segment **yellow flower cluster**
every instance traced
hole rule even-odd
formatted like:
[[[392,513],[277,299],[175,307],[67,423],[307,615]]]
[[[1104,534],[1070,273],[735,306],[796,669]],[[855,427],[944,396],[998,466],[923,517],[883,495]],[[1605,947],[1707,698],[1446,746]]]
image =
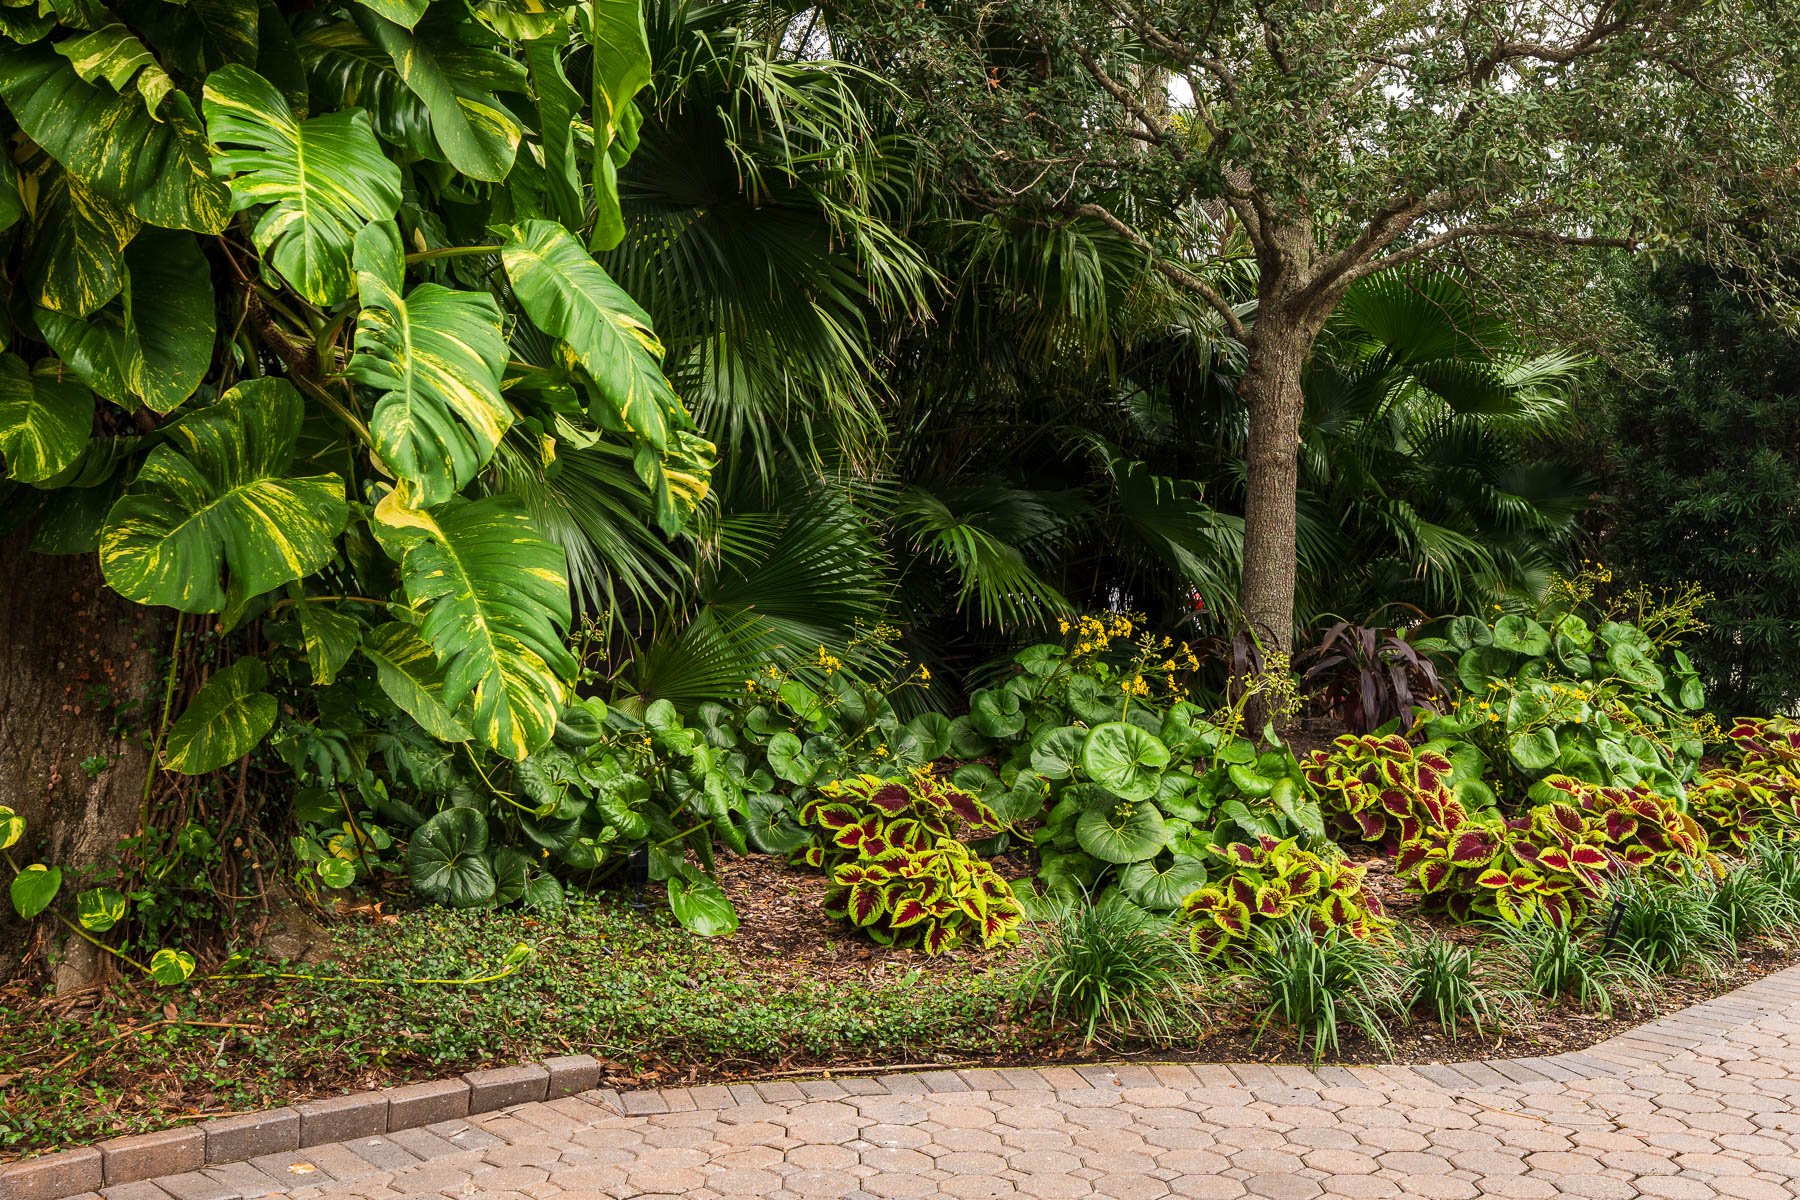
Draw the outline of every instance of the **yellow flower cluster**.
[[[826,647],[821,644],[817,648],[817,660],[819,666],[827,676],[834,674],[843,668],[843,661],[829,653]]]
[[[1059,620],[1059,630],[1066,635],[1073,632],[1076,638],[1072,653],[1076,658],[1101,653],[1108,650],[1115,639],[1131,637],[1134,627],[1133,617],[1128,614],[1109,614],[1105,616],[1081,615],[1073,624],[1066,619]]]

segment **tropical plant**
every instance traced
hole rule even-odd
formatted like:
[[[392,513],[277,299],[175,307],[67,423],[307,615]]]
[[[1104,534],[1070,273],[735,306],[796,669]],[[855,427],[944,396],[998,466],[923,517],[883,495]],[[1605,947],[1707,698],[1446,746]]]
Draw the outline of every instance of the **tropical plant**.
[[[1422,715],[1443,711],[1447,691],[1439,679],[1435,661],[1406,638],[1406,629],[1384,630],[1339,621],[1328,628],[1318,643],[1302,656],[1302,686],[1316,692],[1323,707],[1353,733],[1366,734],[1391,723],[1408,732]]]
[[[1090,902],[1086,899],[1052,901],[1049,916],[1038,925],[1026,965],[1015,986],[1015,1002],[1023,1007],[1043,1006],[1051,1022],[1069,1021],[1081,1027],[1084,1041],[1113,1047],[1137,1039],[1165,1045],[1193,1035],[1206,1019],[1204,1000],[1213,982],[1201,959],[1170,926],[1166,918],[1147,916],[1142,910],[1113,898]]]
[[[1307,782],[1319,793],[1324,813],[1341,836],[1377,843],[1392,851],[1398,847],[1407,819],[1414,816],[1423,796],[1431,796],[1440,802],[1456,797],[1452,785],[1458,770],[1448,756],[1431,749],[1417,749],[1398,733],[1383,736],[1346,734],[1336,739],[1331,748],[1314,751],[1302,763]]]
[[[1727,768],[1707,770],[1687,790],[1688,809],[1713,846],[1742,855],[1756,842],[1764,840],[1789,840],[1800,836],[1800,781],[1783,769],[1769,775]]]
[[[1315,1065],[1327,1053],[1338,1054],[1344,1032],[1356,1031],[1383,1055],[1392,1053],[1392,1040],[1387,1020],[1400,1004],[1400,978],[1386,948],[1344,928],[1314,929],[1305,918],[1283,920],[1259,931],[1245,972],[1259,987],[1265,1000],[1259,1022],[1259,1038],[1276,1021],[1294,1031],[1298,1048],[1304,1051],[1310,1044]]]
[[[1360,941],[1385,942],[1392,937],[1379,900],[1363,886],[1366,868],[1350,864],[1334,847],[1326,846],[1317,853],[1300,848],[1294,839],[1283,840],[1265,835],[1252,842],[1208,847],[1226,865],[1220,878],[1187,896],[1180,915],[1191,924],[1190,939],[1195,948],[1214,958],[1256,956],[1264,952],[1264,935],[1270,927],[1287,925],[1318,936],[1339,935]]]
[[[1700,626],[1695,614],[1707,597],[1691,588],[1657,596],[1637,589],[1597,602],[1596,593],[1612,579],[1609,570],[1591,564],[1572,577],[1558,579],[1533,616],[1509,611],[1490,622],[1466,614],[1449,622],[1446,640],[1423,641],[1422,648],[1458,652],[1457,674],[1465,694],[1453,710],[1426,722],[1430,737],[1469,738],[1483,749],[1502,781],[1520,790],[1551,773],[1628,786],[1642,782],[1676,792],[1692,777],[1708,741],[1717,740],[1717,725],[1704,710],[1704,692],[1695,667],[1678,646]]]
[[[466,905],[550,891],[524,827],[550,815],[517,800],[576,698],[567,556],[529,499],[575,455],[602,450],[627,466],[646,510],[665,533],[679,529],[704,498],[712,452],[667,379],[648,315],[592,256],[621,241],[618,170],[638,145],[637,94],[650,77],[650,53],[638,0],[547,6],[462,3],[144,6],[127,1],[10,12],[0,23],[0,134],[12,149],[0,181],[0,258],[10,279],[0,368],[0,437],[10,496],[36,521],[35,550],[97,555],[108,584],[131,601],[174,609],[177,640],[204,615],[267,650],[220,665],[160,737],[160,767],[197,775],[240,761],[273,732],[312,816],[338,806],[345,819],[300,846],[326,885],[367,874],[382,840],[406,840],[408,873],[426,896]]]
[[[1008,883],[961,839],[996,833],[1000,820],[978,801],[921,767],[902,779],[863,776],[829,783],[800,811],[801,824],[815,831],[811,843],[795,858],[827,872],[826,914],[852,922],[882,945],[917,945],[930,954],[942,953],[972,935],[988,948],[1016,940],[1024,914]]]

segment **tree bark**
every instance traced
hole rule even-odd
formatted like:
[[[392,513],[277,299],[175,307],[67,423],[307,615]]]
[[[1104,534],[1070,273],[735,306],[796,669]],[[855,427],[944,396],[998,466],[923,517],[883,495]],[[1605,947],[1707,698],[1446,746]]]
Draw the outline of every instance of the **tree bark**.
[[[1243,558],[1239,597],[1243,620],[1265,653],[1288,653],[1292,646],[1297,565],[1296,531],[1297,457],[1303,412],[1302,374],[1316,331],[1304,318],[1280,306],[1260,307],[1249,347],[1249,361],[1237,389],[1249,408]]]
[[[28,530],[0,542],[8,578],[0,593],[0,802],[26,819],[26,835],[10,852],[20,866],[37,861],[64,869],[63,898],[85,884],[82,879],[109,860],[119,839],[136,832],[149,753],[137,735],[154,689],[156,654],[165,626],[154,610],[128,603],[104,586],[94,555],[48,556],[27,552]],[[10,904],[0,901],[0,980],[18,973],[30,946],[43,944],[54,929],[46,920],[29,925],[16,919]],[[84,982],[59,970],[59,987]]]

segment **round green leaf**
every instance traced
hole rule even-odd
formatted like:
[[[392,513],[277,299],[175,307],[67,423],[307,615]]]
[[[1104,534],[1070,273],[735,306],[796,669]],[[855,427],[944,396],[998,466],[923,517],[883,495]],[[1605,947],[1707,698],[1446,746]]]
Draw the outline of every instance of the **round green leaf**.
[[[1082,747],[1081,765],[1091,779],[1123,798],[1130,800],[1146,800],[1155,795],[1161,771],[1169,764],[1169,750],[1156,736],[1135,725],[1123,722],[1108,722],[1090,730]]]
[[[988,738],[1003,739],[1014,736],[1024,728],[1026,719],[1017,696],[1003,689],[987,688],[975,692],[971,698],[969,720],[976,731]]]
[[[909,762],[921,764],[933,762],[950,752],[952,731],[950,719],[939,713],[925,713],[913,718],[903,726],[894,745],[896,755]]]
[[[192,975],[195,968],[194,955],[184,951],[161,947],[153,954],[148,964],[149,974],[153,981],[164,986],[175,986],[184,982]]]
[[[1152,858],[1163,849],[1166,842],[1166,829],[1161,815],[1154,805],[1144,802],[1124,802],[1108,808],[1091,808],[1081,814],[1076,823],[1076,839],[1087,853],[1104,862],[1118,864],[1139,862]]]
[[[333,857],[325,859],[318,863],[316,869],[317,874],[326,887],[335,889],[348,888],[355,880],[355,867],[345,860]]]
[[[268,671],[259,658],[243,658],[214,674],[170,727],[165,744],[165,763],[170,769],[189,775],[203,774],[218,769],[242,757],[255,747],[274,725],[278,707],[274,697],[262,690],[269,683]]]
[[[748,798],[749,818],[747,835],[749,843],[762,853],[777,855],[792,854],[808,844],[811,835],[796,820],[790,804],[784,797],[770,794],[758,794]]]
[[[1067,685],[1067,702],[1069,710],[1081,720],[1093,724],[1118,721],[1124,712],[1124,695],[1116,685],[1109,687],[1091,675],[1077,674],[1070,678]]]
[[[1514,658],[1512,654],[1495,646],[1478,646],[1465,652],[1458,661],[1458,677],[1464,689],[1476,697],[1487,695],[1489,683],[1510,677]]]
[[[1040,643],[1027,647],[1016,654],[1014,660],[1027,674],[1042,677],[1052,675],[1060,668],[1066,657],[1066,652],[1063,647],[1052,643]]]
[[[1035,819],[1041,815],[1049,791],[1045,779],[1032,770],[1021,770],[1017,775],[1011,788],[999,792],[988,800],[990,807],[1003,822],[1016,823]]]
[[[415,889],[430,901],[458,908],[478,907],[494,901],[497,888],[496,877],[486,852],[489,838],[487,821],[478,810],[457,806],[438,813],[415,831],[407,855],[408,874]]]
[[[738,927],[738,919],[730,900],[716,882],[690,866],[682,864],[677,873],[670,876],[666,884],[671,910],[683,927],[700,936],[728,936],[735,933]]]
[[[1492,642],[1493,634],[1487,625],[1477,617],[1470,615],[1463,615],[1455,618],[1449,626],[1448,635],[1451,643],[1458,651],[1465,651],[1474,647],[1485,646]]]
[[[91,932],[105,932],[124,918],[128,902],[123,894],[112,888],[100,887],[81,892],[76,901],[77,919],[82,927]]]
[[[817,771],[817,766],[806,759],[800,739],[792,732],[782,731],[771,738],[767,747],[767,752],[770,768],[779,779],[797,786],[804,786],[812,781]]]
[[[1665,685],[1665,678],[1659,667],[1636,641],[1622,639],[1609,644],[1606,655],[1608,664],[1618,677],[1641,691],[1660,692]]]
[[[1537,657],[1547,653],[1550,647],[1550,634],[1544,627],[1533,619],[1517,614],[1507,614],[1496,621],[1492,631],[1492,644],[1495,648],[1532,657]]]
[[[992,751],[992,743],[974,727],[969,717],[965,715],[954,718],[951,722],[951,752],[957,759],[968,760],[982,757]]]
[[[1206,884],[1208,875],[1204,862],[1193,857],[1176,857],[1167,868],[1159,867],[1152,861],[1133,862],[1120,875],[1120,886],[1126,897],[1144,908],[1162,911],[1170,911],[1178,908],[1188,895]]]
[[[1509,739],[1508,746],[1510,754],[1516,764],[1523,769],[1534,771],[1546,769],[1557,762],[1559,749],[1555,732],[1549,729],[1540,729],[1515,735]]]
[[[1088,732],[1075,726],[1053,727],[1038,735],[1031,745],[1030,758],[1032,769],[1045,779],[1058,780],[1068,778],[1080,764],[1082,751]]]
[[[60,868],[36,864],[31,864],[14,876],[10,888],[11,901],[17,914],[24,919],[34,918],[47,908],[60,889],[62,874]]]

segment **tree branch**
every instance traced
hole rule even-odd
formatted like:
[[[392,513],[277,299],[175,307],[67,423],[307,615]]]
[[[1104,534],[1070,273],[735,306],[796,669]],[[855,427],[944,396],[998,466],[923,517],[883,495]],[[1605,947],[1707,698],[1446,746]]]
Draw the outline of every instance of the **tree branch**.
[[[1179,264],[1165,258],[1148,240],[1105,207],[1094,203],[1083,203],[1067,209],[1072,215],[1084,216],[1101,222],[1149,256],[1152,266],[1178,286],[1201,298],[1220,315],[1232,337],[1243,344],[1248,338],[1248,331],[1233,307],[1217,290]]]
[[[1456,226],[1388,254],[1371,259],[1344,272],[1340,277],[1341,285],[1346,287],[1365,277],[1400,266],[1454,243],[1479,238],[1488,238],[1566,246],[1608,248],[1635,250],[1640,243],[1634,237],[1560,234],[1554,231],[1503,222]]]

